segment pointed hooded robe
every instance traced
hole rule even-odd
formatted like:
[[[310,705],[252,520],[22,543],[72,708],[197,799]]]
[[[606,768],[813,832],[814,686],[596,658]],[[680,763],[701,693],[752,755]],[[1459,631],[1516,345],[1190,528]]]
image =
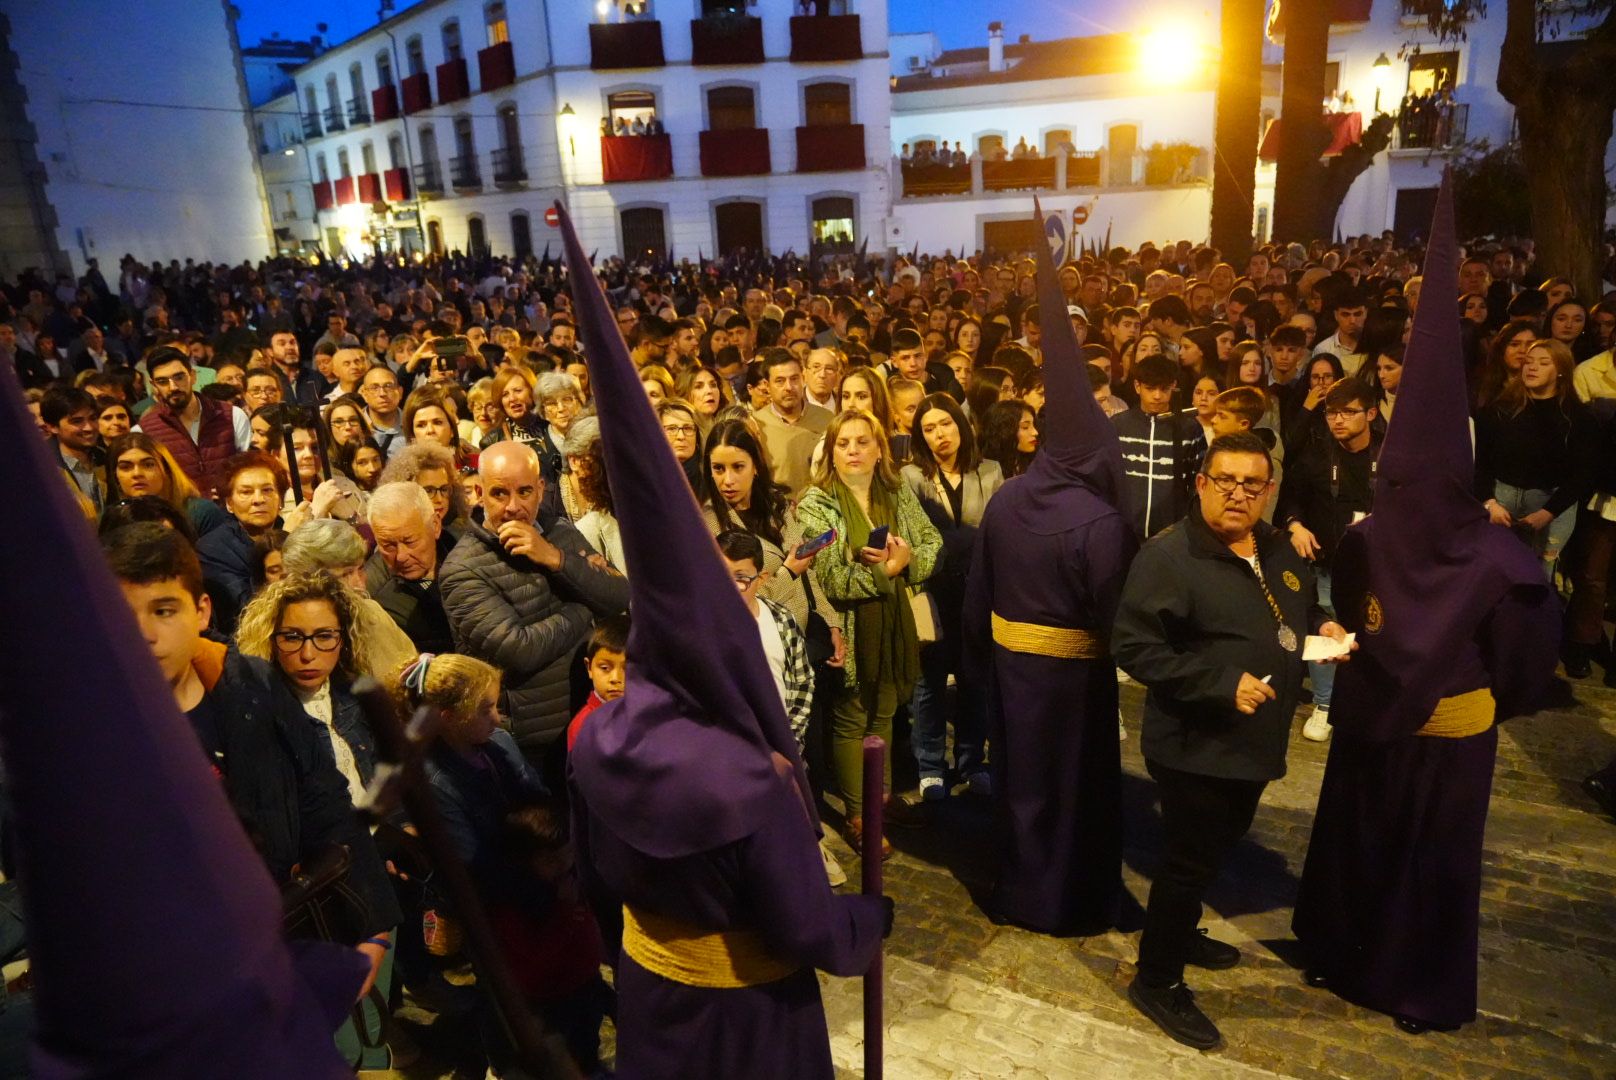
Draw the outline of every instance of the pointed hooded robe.
[[[116,1076],[130,1080],[212,1076],[260,1080],[353,1077],[332,1041],[365,976],[364,959],[341,946],[282,941],[280,896],[162,675],[113,575],[34,429],[14,379],[0,386],[0,470],[10,491],[24,493],[7,507],[12,541],[0,547],[0,604],[18,631],[0,652],[0,721],[35,990],[32,1075],[38,1080]]]
[[[1098,932],[1114,924],[1121,888],[1121,780],[1116,673],[1105,642],[1138,541],[1118,507],[1123,469],[1118,436],[1093,396],[1047,245],[1038,253],[1038,283],[1046,395],[1043,442],[1028,472],[1007,482],[988,505],[980,529],[965,601],[967,662],[987,681],[999,863],[992,903],[996,915],[1044,932]]]
[[[834,1074],[815,968],[839,975],[863,974],[879,945],[885,915],[879,897],[834,895],[827,884],[817,842],[818,825],[805,773],[753,619],[740,599],[649,404],[565,210],[560,210],[564,247],[601,427],[602,448],[627,558],[634,567],[624,696],[595,709],[579,732],[569,765],[578,861],[594,888],[623,902],[625,915],[624,947],[618,968],[617,1073],[622,1078],[728,1077],[831,1078]]]
[[[1531,551],[1506,529],[1492,525],[1472,491],[1473,463],[1459,322],[1445,305],[1430,305],[1417,312],[1407,350],[1397,421],[1389,427],[1380,459],[1373,514],[1347,531],[1334,562],[1333,597],[1340,622],[1358,636],[1359,650],[1337,675],[1331,713],[1334,732],[1293,923],[1313,970],[1348,1001],[1438,1028],[1474,1020],[1483,835],[1497,747],[1496,721],[1533,709],[1553,678],[1560,635],[1560,606]],[[1443,177],[1424,272],[1433,296],[1458,294],[1451,176]]]

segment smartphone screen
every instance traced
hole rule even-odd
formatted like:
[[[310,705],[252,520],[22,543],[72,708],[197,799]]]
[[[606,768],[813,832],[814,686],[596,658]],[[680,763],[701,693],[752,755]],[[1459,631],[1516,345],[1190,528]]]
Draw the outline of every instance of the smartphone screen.
[[[795,549],[794,556],[799,559],[805,559],[826,547],[836,539],[837,531],[833,528],[817,536],[805,541]]]
[[[887,542],[889,530],[888,526],[883,525],[872,530],[870,534],[865,546],[870,548],[877,549],[884,548]]]

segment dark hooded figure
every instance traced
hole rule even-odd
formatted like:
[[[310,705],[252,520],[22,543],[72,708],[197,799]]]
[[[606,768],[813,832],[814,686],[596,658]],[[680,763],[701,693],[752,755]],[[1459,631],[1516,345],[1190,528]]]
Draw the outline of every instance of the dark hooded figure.
[[[1039,254],[1038,272],[1045,361],[1045,440],[1028,472],[1005,483],[984,513],[966,595],[966,649],[988,690],[999,873],[991,902],[996,916],[1046,933],[1099,932],[1115,924],[1121,885],[1121,766],[1117,734],[1118,698],[1116,672],[1105,642],[1138,541],[1118,507],[1123,463],[1117,433],[1094,399],[1048,251]]]
[[[1536,707],[1556,666],[1561,620],[1559,605],[1533,553],[1509,532],[1492,526],[1471,491],[1473,468],[1459,323],[1445,305],[1431,304],[1417,312],[1398,398],[1398,422],[1389,427],[1379,464],[1374,513],[1344,536],[1334,562],[1334,606],[1362,646],[1356,660],[1338,673],[1331,710],[1335,728],[1293,922],[1308,959],[1310,984],[1326,986],[1349,1001],[1393,1015],[1406,1032],[1457,1026],[1475,1019],[1482,845],[1497,745],[1496,722]],[[1432,295],[1458,295],[1451,178],[1443,178],[1424,275]]]
[[[190,724],[180,712],[143,633],[34,428],[16,382],[0,379],[0,459],[9,488],[29,493],[7,509],[18,541],[0,548],[0,609],[27,618],[27,631],[0,650],[0,726],[26,915],[36,1011],[30,1074],[38,1080],[103,1077],[149,1080],[209,1076],[264,1080],[353,1077],[332,1040],[366,977],[363,957],[348,947],[304,942],[294,951],[281,939],[281,905],[275,884],[252,846]],[[95,656],[95,678],[84,678],[85,656]]]
[[[627,559],[634,567],[626,688],[621,698],[597,707],[580,730],[570,763],[577,857],[592,890],[623,904],[623,947],[617,970],[617,1073],[626,1078],[745,1077],[828,1078],[834,1075],[815,968],[839,975],[862,975],[876,952],[890,909],[876,896],[836,896],[828,886],[817,842],[818,826],[805,772],[756,629],[660,429],[565,211],[560,213],[568,266],[601,427],[602,447]]]

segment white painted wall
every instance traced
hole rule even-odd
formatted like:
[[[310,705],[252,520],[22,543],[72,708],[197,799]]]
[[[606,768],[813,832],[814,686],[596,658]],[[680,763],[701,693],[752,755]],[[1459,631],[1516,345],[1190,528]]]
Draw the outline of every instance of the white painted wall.
[[[99,0],[52,0],[48,3],[7,4],[11,49],[21,58],[27,115],[38,135],[37,155],[46,173],[45,195],[57,215],[57,242],[71,257],[75,273],[82,273],[90,256],[110,275],[126,251],[145,261],[189,258],[228,262],[262,258],[271,250],[268,221],[256,165],[257,156],[227,9],[224,0],[143,0],[138,4],[114,4]]]
[[[1147,239],[1161,245],[1167,241],[1203,242],[1208,238],[1211,200],[1210,186],[1190,185],[1183,187],[1109,190],[1098,194],[1042,194],[1039,201],[1045,213],[1069,214],[1076,205],[1089,205],[1090,218],[1079,233],[1093,244],[1104,240],[1109,224],[1112,244],[1136,247]],[[908,251],[918,241],[921,252],[976,252],[982,248],[985,222],[1027,219],[1033,215],[1032,197],[986,196],[974,199],[969,196],[899,201],[893,208],[891,223],[898,226],[901,250]]]
[[[1154,143],[1188,142],[1200,146],[1212,145],[1215,96],[1210,88],[1191,88],[1143,94],[1137,92],[1138,80],[1108,76],[893,93],[892,152],[918,139],[963,140],[968,150],[974,150],[981,134],[1003,134],[1009,147],[1024,135],[1030,145],[1041,145],[1044,131],[1062,128],[1073,131],[1073,145],[1080,151],[1100,150],[1106,143],[1106,130],[1114,124],[1129,123],[1138,125],[1140,150]]]

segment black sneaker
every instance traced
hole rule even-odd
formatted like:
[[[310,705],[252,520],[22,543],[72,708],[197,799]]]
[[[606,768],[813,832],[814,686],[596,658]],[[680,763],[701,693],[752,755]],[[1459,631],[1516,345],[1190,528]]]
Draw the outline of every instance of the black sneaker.
[[[1209,931],[1205,928],[1199,928],[1196,937],[1191,944],[1186,962],[1203,969],[1218,970],[1233,968],[1240,962],[1241,954],[1236,947],[1209,937]]]
[[[1129,987],[1128,998],[1142,1013],[1176,1041],[1200,1050],[1210,1050],[1220,1043],[1221,1035],[1217,1028],[1194,1003],[1194,994],[1182,981],[1173,986],[1164,988],[1150,987],[1136,977]]]

